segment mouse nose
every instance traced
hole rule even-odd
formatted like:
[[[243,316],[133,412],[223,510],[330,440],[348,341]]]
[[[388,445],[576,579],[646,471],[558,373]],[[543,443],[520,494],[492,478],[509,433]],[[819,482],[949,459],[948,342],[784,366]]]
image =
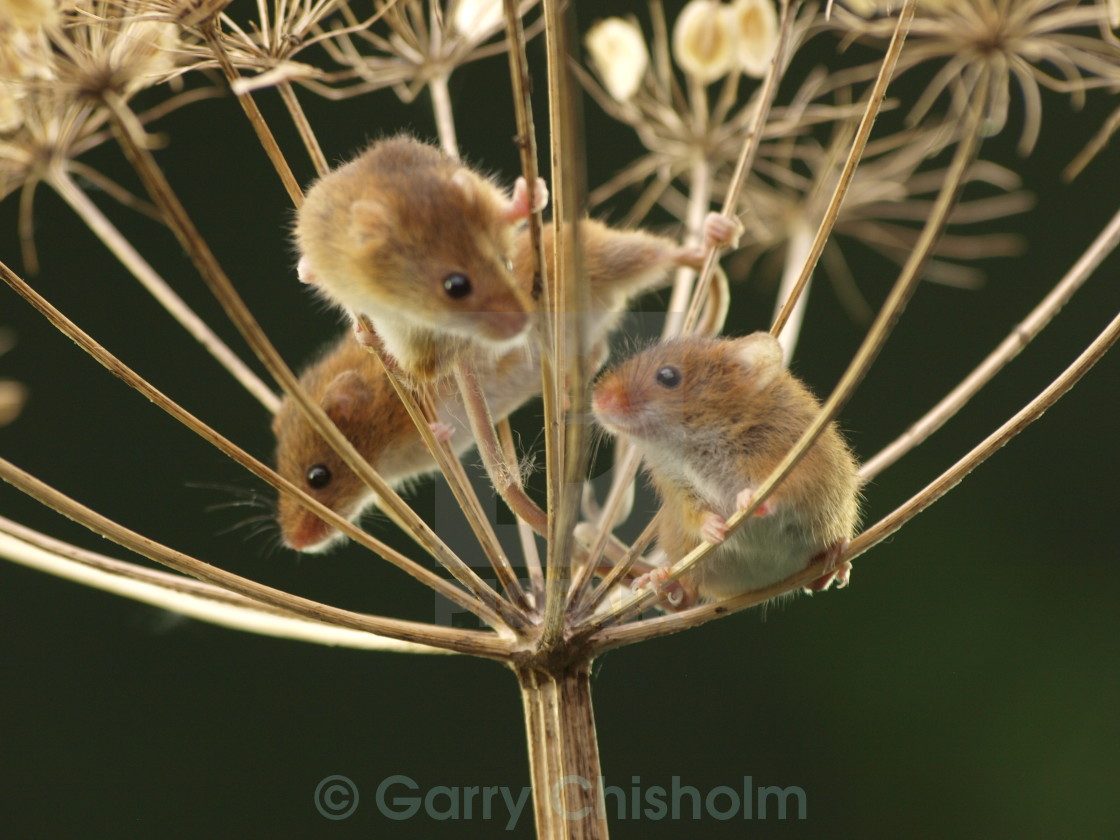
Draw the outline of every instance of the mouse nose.
[[[529,325],[530,317],[528,312],[519,310],[480,313],[481,324],[482,330],[486,336],[494,340],[503,340],[515,338],[525,332]]]
[[[624,414],[630,409],[630,402],[625,389],[613,382],[608,380],[601,383],[596,387],[592,397],[592,406],[595,413],[607,417],[614,415]]]

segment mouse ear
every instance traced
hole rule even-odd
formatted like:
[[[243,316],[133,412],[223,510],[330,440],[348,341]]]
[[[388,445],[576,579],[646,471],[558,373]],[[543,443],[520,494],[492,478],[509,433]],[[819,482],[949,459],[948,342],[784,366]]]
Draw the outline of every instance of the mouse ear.
[[[354,239],[366,243],[373,241],[385,239],[389,233],[390,221],[393,217],[391,209],[384,203],[376,199],[368,199],[356,200],[351,204],[349,232]]]
[[[320,403],[323,410],[341,428],[366,407],[372,396],[369,387],[359,372],[351,369],[337,375],[328,386]]]
[[[759,331],[734,341],[735,350],[739,358],[756,378],[756,387],[762,387],[769,383],[779,371],[785,368],[784,354],[781,345],[770,333]]]

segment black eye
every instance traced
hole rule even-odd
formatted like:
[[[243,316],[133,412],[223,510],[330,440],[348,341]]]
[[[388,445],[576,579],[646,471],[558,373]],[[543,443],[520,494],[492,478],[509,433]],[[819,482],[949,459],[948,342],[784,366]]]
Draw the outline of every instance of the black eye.
[[[460,299],[471,293],[472,288],[471,282],[468,277],[461,273],[452,273],[443,279],[443,287],[448,296],[454,299]]]
[[[675,388],[680,384],[682,379],[680,371],[675,367],[666,365],[658,370],[655,377],[657,383],[667,388]]]
[[[308,470],[305,477],[308,485],[314,489],[321,489],[331,482],[332,476],[330,469],[324,465],[320,464],[312,465]]]

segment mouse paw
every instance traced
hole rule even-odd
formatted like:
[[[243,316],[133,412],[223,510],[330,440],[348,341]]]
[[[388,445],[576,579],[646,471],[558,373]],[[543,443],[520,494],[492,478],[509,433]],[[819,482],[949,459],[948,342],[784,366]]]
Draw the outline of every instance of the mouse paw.
[[[737,494],[736,499],[736,509],[740,511],[747,509],[752,504],[754,497],[754,490],[751,488],[746,488]],[[771,501],[767,501],[762,504],[754,511],[753,516],[762,517],[770,515],[773,511],[773,505]]]
[[[433,421],[428,424],[429,428],[438,444],[448,443],[453,437],[456,430],[454,426],[438,421]]]
[[[836,568],[813,581],[804,588],[806,592],[826,591],[835,583],[837,589],[846,587],[849,583],[852,566],[849,561],[843,561]],[[849,544],[849,540],[841,540],[825,551],[813,558],[814,561],[824,556],[831,560],[842,554]]]
[[[739,238],[743,231],[743,226],[738,220],[720,213],[712,212],[706,216],[703,224],[704,244],[705,248],[715,248],[720,249],[737,247]]]
[[[312,285],[317,284],[317,278],[306,256],[301,256],[297,266],[297,275],[300,282],[305,284]]]
[[[651,589],[657,594],[659,601],[664,601],[666,606],[672,609],[680,609],[691,604],[689,593],[679,581],[669,580],[669,569],[659,567],[634,579],[631,585],[631,589],[636,592],[645,589]]]
[[[703,516],[700,528],[700,534],[703,540],[710,543],[717,544],[721,543],[726,539],[727,533],[727,524],[725,519],[714,512],[710,511],[706,511]]]
[[[537,179],[536,186],[532,196],[530,197],[527,183],[524,177],[519,177],[515,184],[512,198],[504,213],[506,221],[513,223],[526,218],[533,213],[544,209],[548,205],[549,193],[546,181],[542,178]]]

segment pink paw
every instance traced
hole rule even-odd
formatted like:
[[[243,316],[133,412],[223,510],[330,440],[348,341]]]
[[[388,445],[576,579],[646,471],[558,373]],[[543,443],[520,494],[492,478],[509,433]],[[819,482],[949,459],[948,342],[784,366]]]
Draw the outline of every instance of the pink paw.
[[[297,266],[297,275],[300,282],[306,284],[316,284],[317,280],[314,272],[311,268],[306,256],[301,256]]]
[[[703,226],[705,248],[733,248],[737,246],[739,237],[743,231],[743,226],[735,219],[719,213],[711,212],[706,216]]]
[[[639,591],[650,587],[656,593],[659,599],[666,602],[669,607],[680,608],[685,602],[687,593],[683,586],[677,581],[669,580],[669,573],[667,568],[655,568],[635,579],[631,585],[632,591]]]
[[[531,214],[544,209],[548,203],[549,193],[546,181],[538,177],[533,195],[530,197],[527,183],[524,177],[519,177],[515,183],[513,196],[504,213],[506,221],[513,223],[526,218]]]
[[[449,442],[452,438],[455,431],[455,427],[439,421],[433,421],[428,424],[430,429],[434,436],[436,441],[441,444]]]
[[[746,488],[738,493],[736,497],[736,509],[740,511],[745,510],[752,504],[754,497],[754,492],[752,488]],[[771,502],[764,502],[754,511],[753,516],[764,517],[772,513],[773,509]]]
[[[711,511],[707,511],[704,515],[700,529],[700,534],[704,541],[715,544],[721,543],[726,539],[727,531],[727,524],[723,517]]]
[[[838,589],[846,587],[849,583],[852,566],[849,561],[843,561],[836,568],[813,581],[804,589],[808,592],[825,591],[834,583]],[[841,555],[847,548],[849,540],[841,540],[812,559],[815,561],[824,556],[831,560]]]

